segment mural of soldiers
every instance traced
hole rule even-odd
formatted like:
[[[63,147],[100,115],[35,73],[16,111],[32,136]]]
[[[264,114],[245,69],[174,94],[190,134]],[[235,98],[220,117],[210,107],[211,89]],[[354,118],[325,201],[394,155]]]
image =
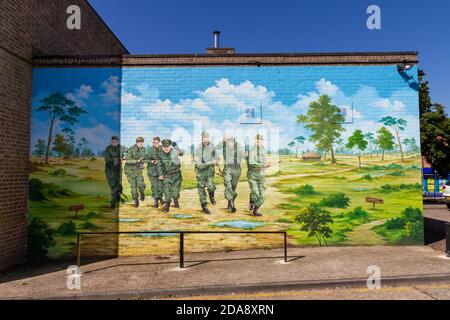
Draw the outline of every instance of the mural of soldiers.
[[[176,142],[172,142],[172,145],[173,149],[177,151],[179,157],[184,156],[184,150],[180,149]],[[181,190],[182,183],[182,179],[179,179],[178,182],[178,190]],[[174,207],[179,208],[179,203],[178,199],[175,203],[174,201]],[[181,164],[181,161],[180,162]]]
[[[238,195],[236,191],[239,179],[242,171],[241,167],[241,163],[244,158],[245,160],[245,151],[242,147],[237,141],[234,137],[228,136],[230,137],[225,137],[223,141],[216,146],[216,150],[220,148],[223,152],[224,164],[223,174],[224,188],[224,195],[228,202],[227,209],[232,212],[236,212],[236,208],[234,202]]]
[[[139,199],[144,202],[145,198],[145,194],[144,194],[146,186],[144,180],[143,174],[144,166],[144,160],[146,157],[146,151],[144,147],[144,137],[137,137],[135,145],[128,149],[126,157],[125,173],[128,181],[130,185],[133,202],[135,207],[139,207]]]
[[[148,163],[147,168],[147,174],[149,178],[151,185],[152,196],[154,200],[154,207],[157,208],[159,207],[159,201],[164,206],[163,195],[163,182],[159,179],[158,166],[161,151],[160,141],[161,141],[159,137],[154,137],[152,141],[152,146],[148,151],[147,149],[146,162]]]
[[[182,156],[182,152],[180,149],[176,149],[176,143],[174,148],[172,141],[168,139],[164,139],[162,142],[162,152],[160,152],[160,159],[158,163],[158,168],[159,180],[163,182],[163,188],[165,204],[163,211],[165,212],[169,212],[172,199],[174,202],[174,207],[179,209],[179,202],[180,192],[182,180],[181,169],[181,162],[179,158],[180,152]]]
[[[216,203],[214,196],[215,190],[216,188],[214,184],[214,166],[218,164],[219,159],[216,154],[215,147],[209,140],[209,134],[206,132],[202,132],[202,142],[195,150],[194,157],[196,178],[197,182],[197,189],[202,210],[206,215],[211,213],[207,206],[207,195],[205,189],[207,190],[211,204],[215,205]]]
[[[122,173],[122,160],[125,151],[125,147],[122,147],[119,143],[119,139],[116,135],[111,138],[111,145],[108,146],[105,151],[105,173],[107,178],[108,184],[111,190],[111,198],[110,202],[111,208],[115,208],[118,203],[119,203],[122,191],[121,177]]]
[[[267,162],[267,154],[265,149],[263,146],[263,136],[258,134],[256,137],[255,145],[250,149],[248,157],[248,169],[247,176],[251,192],[250,197],[251,206],[253,209],[253,216],[261,216],[261,213],[259,213],[259,209],[265,201],[265,182],[264,169],[269,167],[272,165]]]

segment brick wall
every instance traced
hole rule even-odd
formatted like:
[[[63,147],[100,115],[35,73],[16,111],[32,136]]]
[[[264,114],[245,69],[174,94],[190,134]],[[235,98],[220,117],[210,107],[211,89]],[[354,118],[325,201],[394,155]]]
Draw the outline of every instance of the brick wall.
[[[25,261],[26,251],[26,238],[28,183],[28,166],[30,131],[30,112],[32,85],[33,59],[35,55],[119,55],[128,52],[85,0],[80,0],[1,0],[0,5],[0,68],[1,72],[0,83],[0,159],[0,270]],[[74,3],[80,6],[82,17],[82,30],[68,30],[66,26],[66,8]]]

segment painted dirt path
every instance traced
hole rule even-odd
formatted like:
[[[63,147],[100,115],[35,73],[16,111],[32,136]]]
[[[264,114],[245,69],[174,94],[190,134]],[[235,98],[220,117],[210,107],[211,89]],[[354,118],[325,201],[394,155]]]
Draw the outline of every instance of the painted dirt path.
[[[241,181],[238,185],[238,197],[236,201],[237,213],[231,213],[226,210],[227,203],[224,197],[224,187],[222,183],[216,185],[216,206],[209,205],[212,215],[206,215],[201,212],[196,188],[182,190],[179,210],[174,208],[167,214],[153,207],[153,199],[147,198],[137,210],[128,203],[120,207],[119,231],[161,230],[234,230],[226,227],[216,227],[216,223],[231,221],[250,224],[246,229],[269,230],[276,230],[285,229],[286,223],[276,221],[283,216],[283,211],[277,207],[291,196],[278,191],[274,184],[283,180],[302,178],[312,176],[337,174],[354,170],[353,167],[340,170],[302,174],[295,174],[268,176],[266,180],[266,201],[262,208],[263,217],[253,217],[248,208],[249,190],[248,181]],[[186,244],[187,250],[195,251],[233,250],[260,247],[268,248],[281,246],[282,242],[280,235],[250,235],[246,234],[228,235],[205,234],[197,235],[187,235]],[[178,237],[167,234],[148,236],[141,235],[137,236],[121,235],[119,241],[120,254],[125,255],[165,254],[174,253],[178,250]]]
[[[384,238],[371,229],[377,226],[382,224],[386,221],[382,220],[377,220],[367,223],[363,224],[354,228],[352,231],[347,234],[347,239],[344,243],[344,245],[383,245],[387,243]]]

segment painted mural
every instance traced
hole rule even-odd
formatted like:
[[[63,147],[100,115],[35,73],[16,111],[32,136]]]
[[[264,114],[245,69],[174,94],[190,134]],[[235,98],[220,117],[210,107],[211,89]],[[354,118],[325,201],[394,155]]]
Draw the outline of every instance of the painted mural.
[[[400,73],[395,66],[336,66],[306,67],[230,67],[95,69],[37,69],[34,82],[32,145],[32,171],[30,175],[30,197],[30,218],[40,217],[55,230],[55,243],[49,250],[49,256],[69,255],[73,250],[74,233],[81,231],[139,231],[154,230],[162,233],[125,235],[108,239],[94,236],[84,244],[94,254],[113,252],[125,255],[176,253],[178,240],[173,234],[163,233],[169,230],[288,230],[290,245],[395,245],[423,243],[422,193],[417,82],[417,68]],[[239,250],[258,247],[268,249],[282,245],[278,235],[189,235],[186,240],[190,251]],[[79,212],[68,211],[69,206],[83,204],[85,208]]]

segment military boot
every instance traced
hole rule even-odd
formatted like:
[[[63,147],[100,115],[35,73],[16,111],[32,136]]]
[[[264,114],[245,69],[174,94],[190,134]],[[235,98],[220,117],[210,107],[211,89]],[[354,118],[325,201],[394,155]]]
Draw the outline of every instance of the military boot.
[[[210,192],[209,193],[210,202],[213,206],[214,205],[216,204],[214,191]]]
[[[231,202],[232,201],[228,200],[227,208],[228,209],[226,210],[231,212],[232,211],[232,207]]]
[[[253,216],[262,216],[262,214],[258,212],[258,210],[259,208],[255,206],[253,212]]]
[[[179,199],[174,199],[174,207],[176,208],[180,208],[180,206],[178,200]]]
[[[116,202],[114,199],[112,202],[111,200],[110,207],[113,209],[117,208],[116,207]]]
[[[211,214],[210,210],[208,208],[206,203],[205,203],[201,205],[202,207],[202,211],[206,214]]]
[[[135,198],[137,199],[133,199],[133,206],[136,208],[140,207],[139,206],[139,199]]]
[[[234,200],[231,200],[230,202],[231,208],[231,212],[235,213],[237,211],[234,203]]]
[[[158,208],[159,206],[159,199],[157,198],[155,199],[154,200],[154,208]]]
[[[143,201],[145,200],[145,196],[144,192],[141,192],[140,195],[140,200]]]
[[[160,203],[162,206],[166,203],[165,202],[162,197],[160,198],[159,199]]]
[[[163,212],[167,213],[168,211],[169,213],[170,207],[170,201],[167,201],[167,203],[166,201],[163,209]]]
[[[249,201],[249,211],[253,212],[254,208],[254,203],[251,198],[250,196]]]

